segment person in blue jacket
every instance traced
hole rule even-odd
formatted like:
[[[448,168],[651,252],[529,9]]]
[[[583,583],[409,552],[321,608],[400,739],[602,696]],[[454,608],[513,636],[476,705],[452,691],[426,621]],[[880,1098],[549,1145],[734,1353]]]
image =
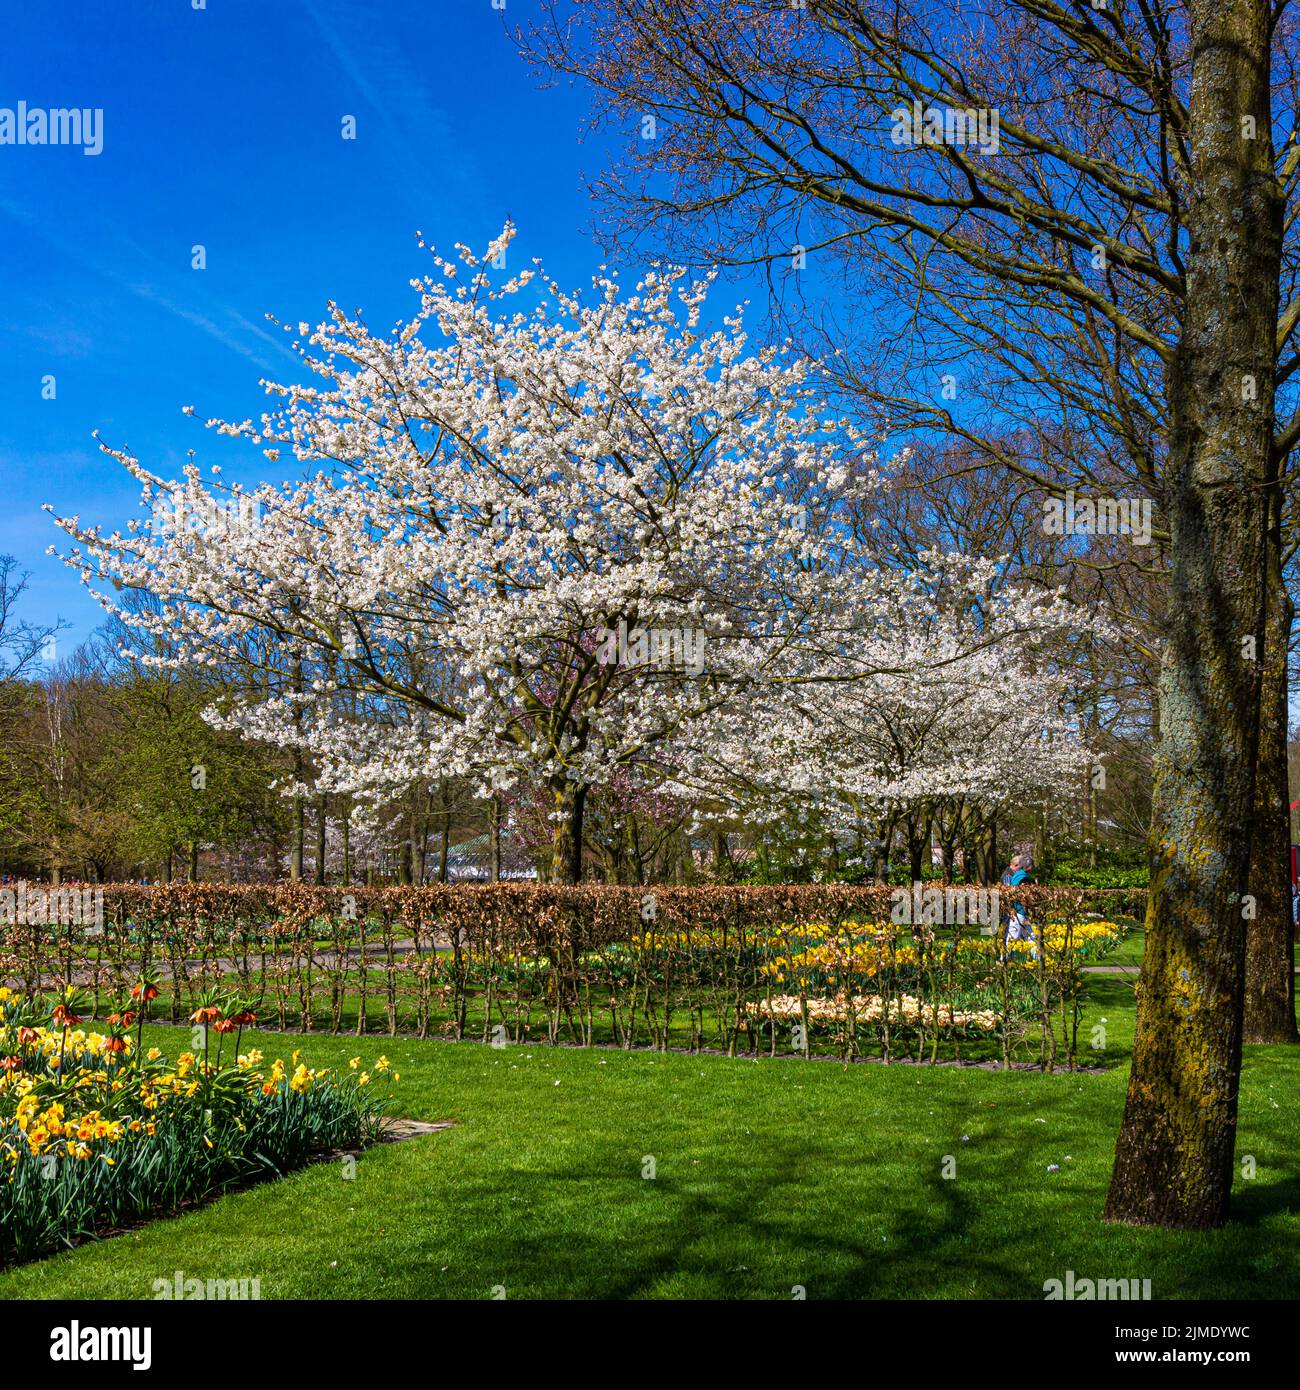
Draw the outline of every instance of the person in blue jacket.
[[[1036,942],[1034,931],[1027,914],[1027,909],[1022,901],[1017,900],[1012,902],[1012,909],[1005,919],[1006,925],[1005,939],[1009,941],[1022,940]],[[1017,855],[1011,859],[1009,866],[1000,881],[1003,886],[1014,888],[1031,881],[1031,868],[1027,860]],[[1036,944],[1030,953],[1037,958]]]

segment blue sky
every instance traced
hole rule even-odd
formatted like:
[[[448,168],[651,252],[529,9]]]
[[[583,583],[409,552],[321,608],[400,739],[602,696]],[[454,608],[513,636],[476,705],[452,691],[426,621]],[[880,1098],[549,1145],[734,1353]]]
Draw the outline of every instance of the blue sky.
[[[40,505],[117,525],[136,513],[136,492],[123,470],[98,452],[90,432],[131,447],[146,466],[169,477],[180,472],[188,448],[238,474],[201,419],[255,416],[265,405],[258,378],[296,379],[296,359],[263,315],[316,322],[330,297],[386,328],[414,306],[407,280],[429,269],[414,232],[447,251],[456,240],[485,245],[509,213],[519,227],[518,254],[541,257],[562,283],[584,283],[601,258],[590,232],[592,212],[582,175],[598,173],[607,156],[599,142],[581,143],[584,94],[565,85],[546,89],[518,57],[490,0],[275,0],[212,0],[200,11],[187,0],[139,5],[67,0],[6,9],[6,41],[0,49],[0,108],[102,107],[103,152],[91,157],[78,148],[0,145],[0,551],[14,554],[32,578],[20,617],[68,622],[59,654],[90,634],[103,616],[73,573],[44,551],[62,537]],[[526,22],[536,11],[535,0],[508,0],[509,23]],[[207,268],[190,268],[195,244],[206,249]],[[55,400],[42,400],[42,378],[55,377]],[[356,117],[356,141],[341,136],[346,115]],[[275,469],[246,453],[253,472]]]

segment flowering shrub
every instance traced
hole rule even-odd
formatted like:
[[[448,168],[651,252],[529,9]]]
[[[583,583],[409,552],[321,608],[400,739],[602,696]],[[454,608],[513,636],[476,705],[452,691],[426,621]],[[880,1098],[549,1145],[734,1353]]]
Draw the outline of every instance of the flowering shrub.
[[[365,1072],[358,1057],[343,1075],[309,1068],[297,1053],[266,1065],[262,1052],[237,1048],[242,1027],[255,1019],[248,1008],[209,999],[191,1018],[205,1029],[203,1056],[186,1050],[171,1064],[156,1047],[141,1053],[139,1024],[158,987],[144,978],[132,993],[139,1008],[110,1013],[103,1032],[82,1029],[84,1005],[75,991],[66,991],[51,1007],[0,987],[0,1262],[20,1260],[151,1214],[170,1211],[239,1183],[286,1172],[325,1150],[361,1147],[378,1137],[388,1088],[373,1085],[375,1076],[396,1081],[385,1057]],[[222,1062],[226,1036],[236,1034],[230,1055]],[[217,1033],[216,1056],[209,1056],[208,1033]]]

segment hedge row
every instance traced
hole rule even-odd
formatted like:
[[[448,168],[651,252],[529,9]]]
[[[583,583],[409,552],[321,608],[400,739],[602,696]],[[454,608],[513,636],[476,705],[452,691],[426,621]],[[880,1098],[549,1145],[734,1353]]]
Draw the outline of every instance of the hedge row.
[[[30,991],[73,983],[91,993],[95,1011],[121,1001],[146,968],[160,973],[164,1017],[186,1019],[205,990],[238,991],[271,1027],[363,1031],[375,1028],[501,1042],[534,1041],[641,1046],[927,1058],[1025,1055],[1045,1066],[1077,1063],[1081,965],[1110,942],[1090,935],[1095,918],[1141,917],[1144,892],[1030,887],[1003,889],[996,905],[984,889],[926,883],[926,896],[904,899],[890,886],[630,887],[511,884],[364,889],[206,884],[103,887],[101,920],[53,921],[31,895],[0,904],[1,979]],[[1005,946],[996,924],[1015,899],[1039,927],[1040,947]]]

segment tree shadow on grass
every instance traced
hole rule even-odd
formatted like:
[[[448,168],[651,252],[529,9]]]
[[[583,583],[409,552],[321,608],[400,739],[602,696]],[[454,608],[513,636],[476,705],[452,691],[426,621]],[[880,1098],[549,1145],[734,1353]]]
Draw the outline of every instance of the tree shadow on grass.
[[[1300,1213],[1300,1177],[1293,1176],[1283,1180],[1265,1183],[1250,1181],[1238,1181],[1234,1187],[1230,1215],[1232,1223],[1246,1227],[1257,1227],[1278,1216],[1294,1216]],[[1300,1232],[1293,1233],[1292,1239],[1300,1245]]]
[[[461,1210],[465,1221],[480,1218],[473,1262],[543,1297],[624,1299],[652,1296],[786,1299],[801,1285],[809,1298],[1043,1298],[1043,1282],[1074,1270],[1078,1278],[1150,1278],[1157,1298],[1273,1298],[1300,1295],[1300,1282],[1287,1255],[1299,1228],[1285,1223],[1299,1196],[1295,1179],[1244,1189],[1227,1230],[1208,1233],[1180,1233],[1107,1226],[1101,1220],[1114,1126],[1081,1109],[1075,1094],[1037,1090],[1025,1112],[973,1113],[970,1096],[927,1094],[925,1104],[954,1136],[969,1124],[977,1143],[956,1153],[957,1177],[942,1177],[940,1145],[887,1133],[875,1140],[864,1128],[864,1149],[847,1153],[843,1138],[830,1139],[784,1127],[756,1133],[739,1163],[725,1128],[715,1150],[695,1148],[702,1175],[694,1179],[661,1160],[649,1209],[644,1191],[625,1188],[626,1152],[606,1145],[591,1167],[547,1166],[517,1176],[527,1222],[502,1224],[501,1191],[486,1175]],[[1048,1121],[1055,1144],[1091,1136],[1086,1173],[1057,1178],[1041,1161],[1045,1133],[1033,1121]],[[594,1204],[608,1215],[608,1233],[563,1222],[561,1212]]]

